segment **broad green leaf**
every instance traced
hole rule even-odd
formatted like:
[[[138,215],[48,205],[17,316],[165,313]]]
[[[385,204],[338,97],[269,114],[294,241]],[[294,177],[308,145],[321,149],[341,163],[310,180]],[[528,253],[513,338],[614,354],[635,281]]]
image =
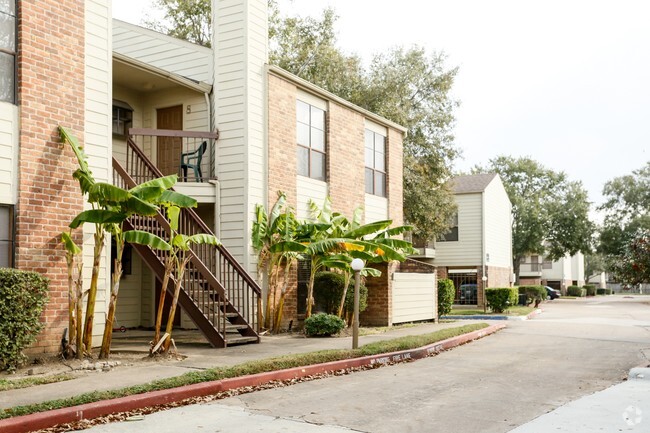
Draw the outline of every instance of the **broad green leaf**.
[[[86,171],[80,170],[82,169],[77,169],[73,174],[73,178],[79,180],[80,188],[83,194],[87,194],[95,183],[95,181],[90,173]]]
[[[73,229],[77,228],[84,223],[105,224],[119,224],[127,218],[127,215],[121,212],[118,212],[100,209],[94,209],[81,212],[68,226]]]
[[[348,232],[344,234],[344,237],[356,239],[384,230],[389,227],[393,220],[384,220],[382,221],[378,221],[366,224]]]
[[[100,205],[111,205],[126,202],[132,195],[126,190],[108,183],[98,182],[92,186],[89,192],[88,201],[92,203],[96,203]]]
[[[182,208],[194,208],[198,206],[197,200],[193,198],[175,191],[166,190],[162,194],[158,201],[163,204],[176,206]]]
[[[137,230],[132,230],[124,233],[124,239],[126,242],[144,245],[148,246],[154,249],[162,250],[166,251],[171,250],[171,245],[161,238],[151,233],[143,231]]]
[[[132,189],[128,191],[134,196],[142,200],[150,203],[159,201],[160,196],[164,193],[165,189],[161,187],[157,186],[151,186],[147,187],[141,188],[136,191]]]
[[[377,277],[381,276],[382,272],[376,269],[367,267],[364,267],[361,271],[361,275],[364,276]]]
[[[147,202],[138,198],[139,197],[131,196],[122,206],[124,212],[131,214],[135,214],[145,216],[153,216],[157,214],[159,209],[156,205]]]
[[[264,208],[261,204],[257,204],[255,208],[255,219],[253,223],[251,236],[252,240],[252,246],[256,251],[260,251],[266,243],[262,240],[267,238],[267,217],[266,212]]]
[[[172,206],[167,207],[167,217],[169,221],[171,229],[174,231],[178,231],[180,214],[180,207],[172,205]]]
[[[273,206],[270,213],[268,215],[268,226],[273,228],[276,224],[276,219],[283,213],[283,209],[286,203],[286,194],[280,190],[278,193],[278,198],[276,202]]]
[[[177,234],[173,237],[172,241],[172,245],[173,247],[178,248],[182,250],[187,250],[189,246],[188,243],[188,236],[181,234]]]
[[[221,245],[219,241],[215,236],[208,234],[203,233],[199,233],[188,237],[187,239],[187,243],[200,244]]]
[[[129,191],[133,194],[137,194],[141,190],[153,187],[162,189],[167,190],[172,187],[177,183],[178,176],[176,174],[170,175],[154,179],[142,183],[134,187]]]
[[[77,255],[81,253],[81,249],[75,244],[70,235],[68,232],[62,232],[61,235],[61,239],[65,249],[67,252],[73,255]]]
[[[79,143],[77,139],[68,129],[64,127],[59,125],[59,134],[63,141],[68,143],[71,147],[77,158],[80,169],[88,174],[92,179],[92,176],[87,162],[87,158],[84,151],[82,147]]]
[[[303,253],[308,252],[308,247],[305,245],[298,242],[292,241],[282,241],[271,246],[269,251],[273,253],[290,252],[294,252]]]

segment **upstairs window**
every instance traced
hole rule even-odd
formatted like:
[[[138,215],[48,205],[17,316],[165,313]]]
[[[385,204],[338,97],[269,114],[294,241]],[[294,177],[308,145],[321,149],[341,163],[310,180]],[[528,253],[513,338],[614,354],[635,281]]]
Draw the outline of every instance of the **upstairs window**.
[[[16,100],[16,36],[17,23],[16,14],[16,0],[0,0],[0,101],[8,102],[13,104]]]
[[[126,138],[128,134],[128,129],[132,127],[133,115],[133,108],[128,104],[122,101],[117,100],[113,100],[112,113],[112,132],[114,137]]]
[[[14,218],[14,206],[4,205],[0,205],[0,267],[14,267],[14,245],[15,241]]]
[[[458,218],[458,213],[456,212],[453,216],[450,223],[451,227],[447,233],[440,235],[438,241],[442,242],[455,241],[459,241]]]
[[[386,137],[376,132],[366,129],[365,132],[365,193],[386,197]]]
[[[297,115],[297,173],[300,175],[324,181],[326,176],[326,150],[325,127],[325,111],[302,101],[298,100],[296,109]]]

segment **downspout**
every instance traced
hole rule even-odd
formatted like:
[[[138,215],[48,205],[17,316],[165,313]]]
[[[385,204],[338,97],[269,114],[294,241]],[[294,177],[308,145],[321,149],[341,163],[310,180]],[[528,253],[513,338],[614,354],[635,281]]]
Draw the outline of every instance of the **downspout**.
[[[481,282],[482,286],[484,310],[485,312],[487,311],[486,298],[486,288],[487,284],[486,273],[486,238],[485,231],[486,233],[485,220],[485,190],[483,190],[481,194],[481,256],[482,276],[482,280]]]
[[[211,164],[211,169],[212,171],[209,182],[215,186],[215,196],[214,215],[213,230],[216,237],[220,240],[220,223],[221,219],[220,208],[220,183],[216,176],[216,149],[217,143],[215,139],[212,147]],[[206,103],[206,107],[209,123],[209,130],[214,133],[216,130],[212,116],[209,94],[205,91],[204,95]]]

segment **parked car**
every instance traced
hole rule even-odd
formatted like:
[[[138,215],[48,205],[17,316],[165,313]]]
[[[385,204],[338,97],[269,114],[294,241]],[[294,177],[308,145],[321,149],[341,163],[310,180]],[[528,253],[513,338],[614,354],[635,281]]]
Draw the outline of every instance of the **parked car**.
[[[556,299],[561,297],[561,292],[548,286],[545,286],[547,293],[547,300],[551,300]]]
[[[477,284],[461,284],[459,290],[459,304],[477,304]]]

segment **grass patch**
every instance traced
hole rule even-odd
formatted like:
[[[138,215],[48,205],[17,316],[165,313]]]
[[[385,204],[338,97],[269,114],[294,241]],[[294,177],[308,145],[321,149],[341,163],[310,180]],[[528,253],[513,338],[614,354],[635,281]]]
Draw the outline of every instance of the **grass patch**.
[[[488,327],[487,323],[478,323],[440,330],[432,333],[415,336],[409,336],[367,344],[355,350],[351,349],[326,350],[299,354],[294,354],[247,362],[233,366],[215,368],[202,371],[190,372],[180,376],[158,380],[145,384],[128,387],[116,390],[91,392],[74,397],[6,409],[0,413],[0,419],[40,412],[110,399],[205,382],[285,369],[384,353],[395,351],[412,349],[435,343],[446,339]]]
[[[70,380],[75,377],[70,374],[61,374],[49,376],[37,377],[29,377],[25,378],[8,380],[4,379],[0,379],[0,391],[5,391],[15,389],[19,389],[34,386],[60,382]]]
[[[359,335],[361,336],[381,334],[386,332],[415,327],[421,323],[406,323],[404,324],[395,325],[388,327],[389,326],[381,327],[359,327]]]
[[[490,312],[486,313],[482,310],[478,309],[452,309],[449,315],[485,315],[489,316],[494,315],[499,315],[522,316],[527,315],[536,310],[534,307],[518,306],[514,306],[509,309],[504,313],[494,313]]]

